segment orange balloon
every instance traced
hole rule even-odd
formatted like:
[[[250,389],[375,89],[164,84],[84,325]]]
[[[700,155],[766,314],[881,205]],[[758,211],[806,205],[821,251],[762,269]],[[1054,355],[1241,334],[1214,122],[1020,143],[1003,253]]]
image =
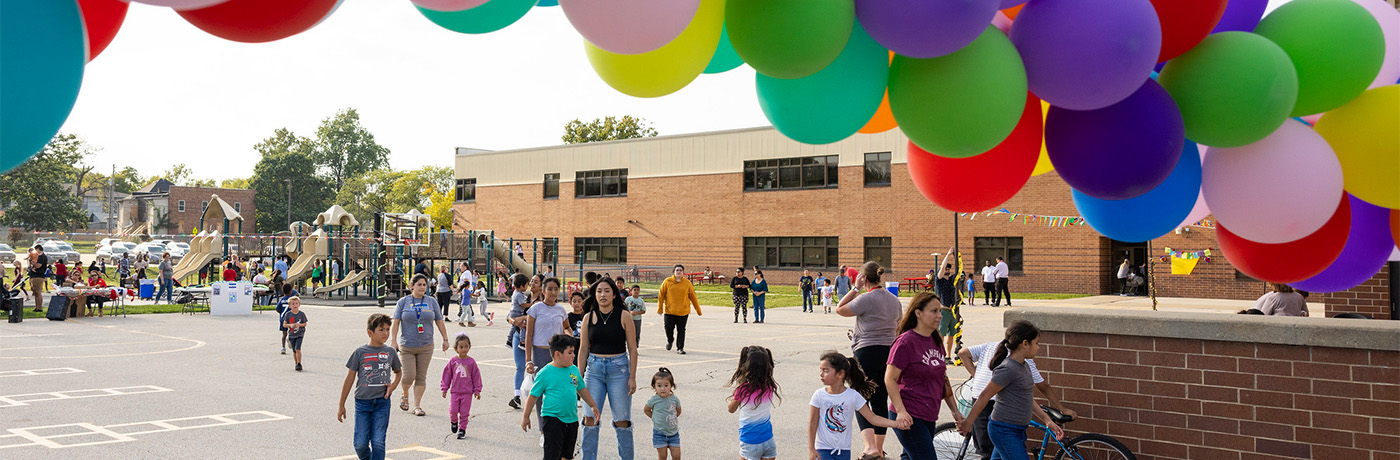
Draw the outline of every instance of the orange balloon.
[[[869,134],[885,132],[898,126],[892,114],[889,103],[888,91],[887,89],[881,103],[877,110],[870,120],[857,132]],[[890,51],[889,56],[891,63],[896,53]]]
[[[1006,15],[1010,19],[1014,20],[1021,10],[1025,4],[1023,4],[1002,10],[1001,9],[1002,13]]]

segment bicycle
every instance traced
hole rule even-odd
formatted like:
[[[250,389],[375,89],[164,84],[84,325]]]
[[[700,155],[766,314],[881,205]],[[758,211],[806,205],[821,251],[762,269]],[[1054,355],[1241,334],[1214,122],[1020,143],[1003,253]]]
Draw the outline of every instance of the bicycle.
[[[1126,460],[1136,460],[1135,455],[1120,442],[1109,436],[1096,433],[1085,433],[1062,442],[1044,425],[1032,419],[1029,425],[1043,431],[1044,435],[1040,447],[1030,451],[1031,458],[1042,460],[1051,441],[1059,447],[1054,459],[1094,460],[1101,459]],[[971,442],[971,435],[961,435],[953,422],[936,425],[934,436],[935,449],[939,460],[974,460],[980,457],[976,452],[970,452]],[[1047,406],[1041,405],[1041,409],[1045,411],[1055,423],[1062,426],[1075,419]]]

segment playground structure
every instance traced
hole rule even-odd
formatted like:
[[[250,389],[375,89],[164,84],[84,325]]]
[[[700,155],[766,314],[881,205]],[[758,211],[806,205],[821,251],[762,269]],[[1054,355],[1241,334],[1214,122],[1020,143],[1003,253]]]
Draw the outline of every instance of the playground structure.
[[[190,251],[174,268],[174,279],[182,279],[197,272],[215,259],[226,259],[230,252],[228,235],[231,231],[242,232],[243,218],[237,210],[216,195],[211,195],[209,204],[201,215],[200,227],[207,229],[198,233],[189,241]],[[210,222],[217,224],[215,230],[208,230]],[[216,229],[221,221],[222,231]],[[237,228],[233,227],[233,222],[237,222]]]

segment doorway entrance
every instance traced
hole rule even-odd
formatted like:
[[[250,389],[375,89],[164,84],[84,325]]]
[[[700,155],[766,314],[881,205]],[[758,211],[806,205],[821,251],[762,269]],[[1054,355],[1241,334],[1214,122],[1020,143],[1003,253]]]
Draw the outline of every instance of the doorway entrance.
[[[1131,295],[1145,295],[1145,282],[1134,286],[1132,282],[1125,288],[1122,283],[1118,280],[1117,275],[1120,265],[1124,259],[1128,260],[1133,273],[1140,277],[1145,276],[1144,266],[1148,261],[1148,248],[1146,242],[1132,243],[1109,239],[1109,250],[1108,265],[1103,272],[1110,278],[1109,284],[1110,288],[1105,294],[1116,294],[1127,293]]]

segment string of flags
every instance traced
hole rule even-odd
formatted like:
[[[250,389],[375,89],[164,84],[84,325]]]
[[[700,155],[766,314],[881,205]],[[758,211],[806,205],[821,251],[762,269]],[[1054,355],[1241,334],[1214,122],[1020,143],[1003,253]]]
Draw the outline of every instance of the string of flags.
[[[959,217],[966,217],[970,220],[976,219],[979,215],[985,218],[996,216],[1007,216],[1008,222],[1019,222],[1023,224],[1030,224],[1043,225],[1047,227],[1070,227],[1087,225],[1087,221],[1082,216],[1054,216],[1012,212],[1004,208],[994,211],[972,212],[959,213]],[[1214,229],[1216,225],[1213,217],[1209,216],[1201,220],[1185,226],[1192,227]]]
[[[1164,253],[1173,258],[1192,259],[1202,259],[1205,261],[1209,262],[1209,259],[1212,254],[1212,248],[1208,248],[1198,251],[1178,251],[1168,247],[1164,247]],[[1163,257],[1165,260],[1166,256]]]

